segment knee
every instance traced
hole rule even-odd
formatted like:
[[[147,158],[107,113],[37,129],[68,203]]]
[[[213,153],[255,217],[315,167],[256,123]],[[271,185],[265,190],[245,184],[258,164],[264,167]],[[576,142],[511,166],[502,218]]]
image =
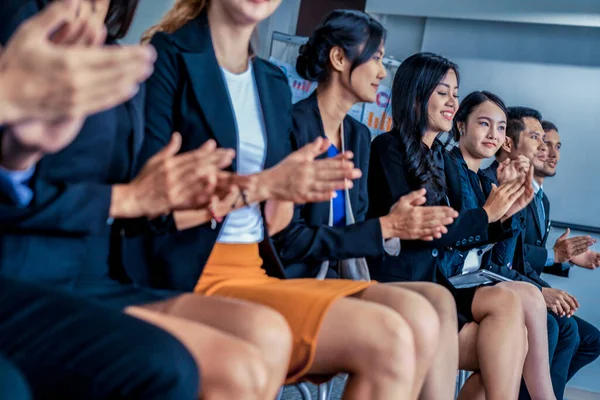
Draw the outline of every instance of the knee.
[[[228,376],[228,381],[227,383],[229,395],[227,398],[238,399],[250,399],[262,400],[268,389],[269,379],[271,372],[267,364],[264,359],[256,349],[250,347],[243,352],[237,351],[233,354],[227,357],[227,362],[226,369]]]
[[[263,398],[268,389],[269,379],[271,372],[257,348],[249,344],[242,345],[238,344],[234,345],[218,346],[222,348],[213,348],[214,356],[206,361],[212,365],[206,365],[207,373],[203,375],[201,395],[203,399],[219,399],[224,398],[258,400]]]
[[[437,284],[428,284],[427,294],[427,298],[431,303],[437,312],[441,325],[444,326],[452,325],[457,332],[457,315],[456,304],[453,296],[449,290],[442,286]]]
[[[292,349],[292,333],[289,325],[284,317],[277,312],[267,307],[260,306],[254,309],[248,317],[250,326],[252,340],[262,351],[267,356],[267,360],[271,365],[272,368],[281,369],[279,368],[287,369]]]
[[[500,314],[510,318],[513,322],[524,325],[524,311],[522,302],[520,296],[512,289],[496,286],[491,288],[488,305],[488,313],[496,314]]]
[[[413,334],[418,356],[422,355],[424,351],[431,352],[435,352],[438,346],[439,340],[441,323],[440,318],[433,305],[424,297],[415,293],[411,293],[415,298],[411,301],[411,305],[415,308],[416,319],[409,321]]]
[[[374,375],[387,377],[397,380],[414,374],[416,362],[416,351],[414,334],[408,323],[397,313],[391,310],[381,310],[370,323],[373,327],[375,334],[371,338],[364,353],[368,362],[362,365],[366,373]]]
[[[536,313],[545,316],[547,312],[547,307],[543,296],[540,290],[531,284],[525,283],[521,283],[521,289],[523,294],[522,298],[523,306],[526,310],[530,310]]]

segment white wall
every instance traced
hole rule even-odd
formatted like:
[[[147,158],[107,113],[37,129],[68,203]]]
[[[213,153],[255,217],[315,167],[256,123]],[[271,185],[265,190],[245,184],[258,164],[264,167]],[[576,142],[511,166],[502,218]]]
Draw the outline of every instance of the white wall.
[[[132,25],[128,34],[122,42],[131,44],[138,43],[144,31],[159,22],[163,15],[171,8],[175,1],[173,0],[141,0],[139,5]]]
[[[289,34],[295,34],[297,26],[301,0],[284,0],[272,16],[260,24],[257,29],[258,39],[258,52],[260,56],[268,58],[271,41],[271,36],[273,32],[279,32]]]
[[[580,14],[589,13],[588,22],[600,16],[600,1],[558,2],[550,0],[506,0],[501,2],[489,0],[465,0],[450,3],[440,0],[401,1],[393,0],[367,0],[367,8],[388,28],[387,53],[401,60],[418,51],[432,51],[446,56],[459,65],[461,73],[461,96],[475,90],[486,89],[497,93],[510,105],[523,105],[538,108],[546,118],[556,123],[562,135],[563,148],[557,176],[546,181],[545,189],[551,201],[551,219],[564,222],[600,227],[600,181],[597,174],[598,168],[597,153],[600,146],[600,96],[596,93],[600,85],[600,28],[586,26]],[[600,301],[597,294],[600,283],[600,271],[592,272],[575,268],[569,280],[545,276],[550,283],[573,293],[582,303],[579,315],[600,328]],[[600,359],[578,374],[571,382],[572,386],[600,393]],[[563,18],[566,14],[580,18],[569,20]],[[552,232],[552,238],[557,237],[560,232]],[[542,14],[553,18],[543,20]],[[540,23],[551,20],[553,25]]]
[[[556,24],[586,26],[600,26],[600,2],[596,0],[581,0],[571,1],[549,0],[461,0],[457,1],[437,0],[367,0],[366,11],[370,13],[392,14],[396,15],[426,17],[503,21]]]

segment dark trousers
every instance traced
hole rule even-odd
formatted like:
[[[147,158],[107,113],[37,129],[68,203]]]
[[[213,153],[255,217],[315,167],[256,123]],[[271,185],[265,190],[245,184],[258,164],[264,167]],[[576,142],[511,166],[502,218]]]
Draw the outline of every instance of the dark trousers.
[[[190,399],[197,399],[199,383],[199,373],[194,360],[182,344],[163,330],[121,313],[48,288],[0,277],[0,353],[18,368],[28,383],[34,398],[39,399]]]
[[[579,336],[579,344],[568,370],[567,381],[569,381],[580,369],[596,360],[600,355],[600,331],[595,327],[586,321],[576,316],[572,318],[577,325]]]
[[[24,377],[22,375],[16,367],[0,356],[0,399],[5,400],[27,400],[31,399],[30,391]]]

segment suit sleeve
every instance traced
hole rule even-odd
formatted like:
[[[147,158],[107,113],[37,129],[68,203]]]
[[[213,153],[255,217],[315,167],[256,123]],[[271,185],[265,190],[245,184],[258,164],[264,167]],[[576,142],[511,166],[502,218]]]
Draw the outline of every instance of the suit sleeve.
[[[524,244],[525,258],[527,261],[538,274],[541,274],[544,270],[548,254],[548,250],[544,247],[530,244]]]
[[[296,205],[294,209],[294,216],[290,224],[281,232],[273,238],[282,262],[286,264],[301,262],[321,262],[329,260],[339,260],[362,257],[381,257],[383,253],[383,241],[379,219],[364,221],[368,205],[363,203],[368,196],[366,184],[367,174],[363,170],[363,176],[359,182],[360,192],[359,199],[360,203],[355,218],[357,222],[352,225],[341,227],[331,227],[327,225],[313,226],[307,225],[302,215],[304,205]],[[301,146],[294,134],[292,134],[292,147],[295,151]],[[367,156],[364,163],[368,163]]]
[[[19,208],[12,204],[0,203],[0,224],[4,231],[19,232],[46,232],[55,233],[60,232],[77,235],[91,235],[104,231],[108,222],[111,199],[112,187],[106,184],[87,183],[69,184],[62,186],[38,180],[34,185],[33,194],[33,201],[25,208]]]
[[[145,123],[145,133],[143,143],[135,169],[138,173],[150,158],[166,146],[170,141],[174,128],[174,100],[178,97],[176,93],[178,85],[178,73],[176,59],[172,46],[167,37],[164,33],[158,32],[151,41],[157,52],[157,58],[154,68],[154,73],[148,80],[146,84]]]
[[[390,141],[388,137],[382,135],[374,140],[371,147],[371,152],[369,181],[369,198],[370,204],[369,217],[378,217],[386,214],[395,202],[412,191],[406,178],[405,166],[402,160],[402,156],[396,144]],[[406,243],[412,247],[439,248],[450,246],[464,248],[478,246],[488,241],[488,220],[487,213],[481,208],[461,211],[458,217],[448,228],[448,233],[437,239],[429,242],[421,241],[402,241],[403,249]]]

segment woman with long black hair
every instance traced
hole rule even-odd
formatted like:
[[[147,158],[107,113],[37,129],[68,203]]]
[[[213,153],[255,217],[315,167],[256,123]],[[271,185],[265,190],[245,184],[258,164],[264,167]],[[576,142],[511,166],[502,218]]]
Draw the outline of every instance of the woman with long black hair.
[[[403,241],[401,253],[395,257],[387,257],[380,263],[372,266],[374,278],[383,281],[431,281],[443,284],[454,293],[459,313],[459,367],[479,372],[472,375],[461,393],[461,399],[484,395],[488,399],[517,398],[526,352],[526,332],[522,302],[515,292],[497,286],[456,290],[448,281],[442,258],[446,247],[476,247],[510,232],[510,213],[516,212],[512,205],[524,192],[524,178],[499,187],[482,207],[460,212],[458,218],[449,226],[447,234],[430,242],[422,241]],[[397,199],[413,190],[427,188],[427,205],[449,205],[461,211],[460,183],[455,164],[437,137],[440,133],[451,131],[453,119],[458,109],[459,68],[445,58],[429,53],[419,53],[403,61],[395,76],[392,92],[394,129],[376,138],[372,144],[368,183],[369,189],[369,217],[378,217],[386,214]]]
[[[552,383],[550,377],[546,304],[541,292],[544,283],[530,266],[524,261],[522,243],[518,243],[521,227],[516,218],[513,222],[516,233],[513,237],[499,242],[491,242],[484,246],[462,251],[457,249],[450,251],[448,270],[454,275],[465,274],[481,268],[485,268],[513,280],[512,282],[502,282],[497,285],[508,288],[519,294],[524,307],[525,321],[528,332],[528,354],[525,362],[523,375],[529,392],[533,398],[552,398]],[[493,93],[478,90],[465,97],[454,119],[452,134],[458,145],[450,151],[456,161],[461,182],[463,211],[483,206],[496,183],[502,184],[516,178],[521,174],[528,174],[532,177],[532,167],[524,156],[509,165],[506,161],[498,167],[498,182],[493,181],[480,172],[481,163],[486,159],[492,158],[504,143],[506,137],[507,109],[503,101]],[[526,276],[515,271],[514,265],[518,265],[516,269],[525,272]],[[533,197],[533,188],[528,193]],[[533,187],[530,182],[526,182],[529,187]]]
[[[348,115],[351,107],[358,102],[375,102],[380,82],[387,76],[383,61],[386,32],[382,25],[366,13],[350,10],[336,10],[326,16],[300,51],[296,66],[298,74],[304,78],[319,83],[316,91],[308,98],[296,104],[293,109],[292,148],[300,148],[320,137],[327,138],[331,143],[326,156],[332,158],[347,151],[352,151],[354,163],[360,168],[362,175],[351,188],[338,191],[335,198],[326,202],[296,205],[292,222],[280,233],[274,236],[274,243],[288,275],[292,277],[338,276],[348,279],[369,278],[367,259],[384,257],[386,253],[395,254],[401,251],[400,240],[438,238],[446,231],[443,223],[450,223],[457,212],[448,207],[421,207],[425,200],[423,189],[402,197],[384,217],[365,220],[368,204],[367,178],[371,135],[367,127]],[[406,291],[418,293],[428,299],[437,311],[441,326],[441,340],[435,352],[435,360],[428,372],[424,370],[419,374],[428,374],[420,397],[430,399],[451,399],[454,395],[454,375],[458,362],[456,312],[452,296],[442,286],[424,282],[404,282],[395,285]],[[406,312],[407,302],[397,302],[391,306],[407,316],[408,324],[418,325],[419,315]],[[427,352],[417,339],[417,354]]]

